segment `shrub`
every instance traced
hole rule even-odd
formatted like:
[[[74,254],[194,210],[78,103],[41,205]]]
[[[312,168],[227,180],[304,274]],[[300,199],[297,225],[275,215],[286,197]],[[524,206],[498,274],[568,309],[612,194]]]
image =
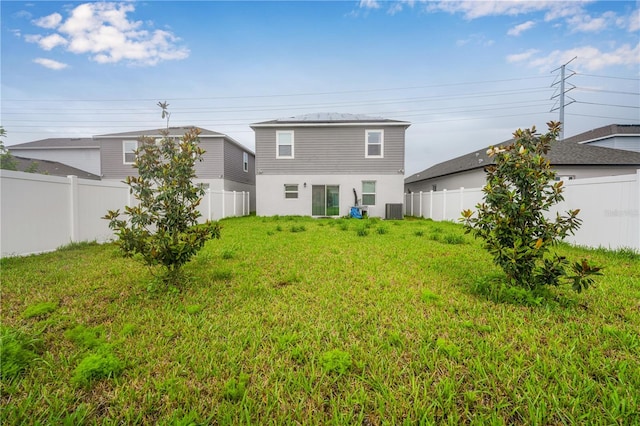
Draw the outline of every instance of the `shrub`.
[[[563,200],[563,181],[555,182],[555,172],[551,169],[550,162],[546,157],[560,130],[560,123],[550,121],[548,125],[549,131],[543,135],[537,134],[535,128],[523,130],[519,129],[514,133],[514,143],[500,147],[491,147],[487,153],[495,159],[495,164],[487,167],[486,184],[483,189],[484,201],[476,206],[478,212],[475,218],[471,210],[463,210],[461,219],[468,231],[485,240],[485,247],[492,255],[495,263],[504,270],[509,284],[525,288],[534,288],[545,285],[559,285],[563,279],[572,283],[573,289],[579,292],[593,283],[592,275],[600,275],[600,268],[588,264],[585,260],[572,265],[573,275],[567,276],[565,269],[567,262],[565,258],[555,255],[545,257],[552,247],[579,227],[581,220],[577,217],[579,210],[571,210],[564,216],[558,214],[553,221],[544,215],[553,205]]]
[[[168,131],[163,131],[163,137],[158,143],[154,138],[144,137],[139,140],[140,145],[133,166],[138,172],[138,177],[130,176],[126,178],[125,182],[139,203],[135,206],[126,206],[124,213],[128,220],[120,219],[120,210],[110,211],[104,216],[118,238],[117,243],[125,256],[130,257],[139,254],[148,266],[158,265],[164,268],[163,281],[167,284],[179,284],[182,279],[181,267],[198,252],[209,239],[220,238],[220,226],[212,221],[198,225],[199,212],[198,207],[205,189],[193,183],[195,176],[195,161],[202,161],[203,150],[198,146],[200,130],[195,128],[187,131],[178,142],[168,135]]]

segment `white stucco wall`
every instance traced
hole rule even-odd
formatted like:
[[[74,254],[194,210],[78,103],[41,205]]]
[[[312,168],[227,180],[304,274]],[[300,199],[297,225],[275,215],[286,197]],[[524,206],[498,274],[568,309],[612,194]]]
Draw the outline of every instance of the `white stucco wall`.
[[[347,216],[355,201],[353,191],[355,187],[359,199],[362,199],[362,181],[376,181],[376,206],[368,206],[368,214],[372,217],[385,217],[386,203],[403,203],[403,194],[404,176],[400,174],[396,175],[381,175],[365,174],[361,175],[310,175],[306,176],[298,175],[287,176],[277,175],[256,175],[256,212],[258,216],[293,215],[312,216],[312,185],[336,185],[340,186],[339,197],[340,216]],[[298,199],[285,199],[284,184],[298,184]]]

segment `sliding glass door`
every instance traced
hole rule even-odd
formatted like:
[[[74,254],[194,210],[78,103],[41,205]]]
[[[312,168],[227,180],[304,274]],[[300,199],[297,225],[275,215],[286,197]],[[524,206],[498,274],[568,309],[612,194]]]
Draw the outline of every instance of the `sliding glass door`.
[[[339,202],[339,186],[335,185],[312,185],[312,216],[339,216],[340,211]]]

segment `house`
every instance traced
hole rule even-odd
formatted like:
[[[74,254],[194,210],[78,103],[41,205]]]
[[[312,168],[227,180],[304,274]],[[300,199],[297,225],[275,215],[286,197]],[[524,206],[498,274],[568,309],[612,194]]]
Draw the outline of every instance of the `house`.
[[[548,155],[552,167],[555,171],[558,179],[568,180],[593,177],[635,174],[640,167],[640,153],[580,143],[576,140],[565,139],[554,143]],[[484,186],[486,182],[485,167],[493,162],[486,153],[488,147],[470,153],[438,164],[405,178],[405,192],[422,192],[458,189],[462,187],[467,188],[475,188]],[[505,145],[514,141],[510,140],[496,145]]]
[[[196,182],[201,183],[212,190],[239,191],[249,192],[251,211],[255,210],[255,154],[247,148],[227,135],[206,129],[200,129],[200,147],[204,150],[203,161],[196,163],[195,168],[197,178]],[[138,139],[143,136],[155,138],[163,138],[162,129],[152,129],[94,136],[93,138],[99,145],[102,176],[103,180],[122,180],[128,176],[137,174],[136,170],[132,167],[135,157],[134,151],[138,148]],[[167,136],[179,138],[184,135],[192,126],[185,127],[169,127]]]
[[[72,175],[83,179],[100,180],[100,176],[70,166],[65,164],[53,161],[12,156],[16,163],[16,167],[17,171],[65,177]]]
[[[411,123],[369,116],[337,113],[317,113],[256,123],[250,126],[255,131],[257,214],[262,216],[281,215],[302,215],[318,217],[349,215],[352,206],[357,204],[367,211],[370,216],[386,217],[386,206],[403,204],[403,192],[405,141],[405,132]]]
[[[606,126],[591,130],[565,139],[565,141],[604,147],[640,152],[640,124],[627,125],[615,124]]]
[[[98,143],[92,138],[49,138],[10,146],[6,147],[13,156],[27,158],[35,160],[46,160],[63,164],[87,172],[91,174],[100,176],[101,172],[100,167],[100,148]]]

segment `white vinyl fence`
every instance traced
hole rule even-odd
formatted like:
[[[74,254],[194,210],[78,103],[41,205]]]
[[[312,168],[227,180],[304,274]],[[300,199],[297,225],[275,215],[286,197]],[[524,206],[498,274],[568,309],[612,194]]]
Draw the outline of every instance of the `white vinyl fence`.
[[[564,182],[564,194],[565,201],[557,205],[550,213],[554,218],[557,211],[561,213],[580,208],[579,218],[583,221],[575,235],[567,237],[566,241],[573,244],[597,248],[602,247],[610,249],[630,248],[640,252],[640,169],[636,174],[573,180]],[[483,200],[482,188],[461,188],[458,190],[421,192],[405,194],[405,215],[429,218],[436,220],[458,221],[464,209],[476,210],[475,206]]]
[[[10,171],[0,169],[0,257],[38,253],[54,250],[59,247],[74,242],[95,240],[101,242],[107,241],[113,238],[113,233],[108,227],[108,221],[101,218],[110,210],[118,209],[122,212],[126,205],[133,205],[135,201],[129,192],[129,187],[119,182],[83,180],[74,176],[60,177]],[[250,211],[250,194],[245,192],[207,190],[199,207],[202,216],[201,221],[216,220],[226,217],[248,215]]]

